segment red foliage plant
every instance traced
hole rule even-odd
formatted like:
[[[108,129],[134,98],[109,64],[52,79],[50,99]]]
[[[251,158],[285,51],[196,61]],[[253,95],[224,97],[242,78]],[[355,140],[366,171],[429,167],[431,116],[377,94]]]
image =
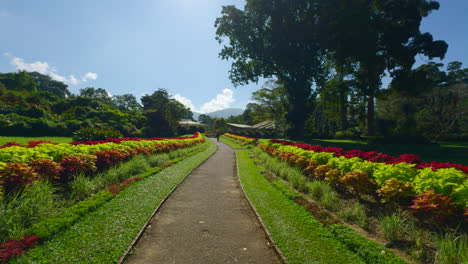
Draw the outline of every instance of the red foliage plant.
[[[99,170],[103,170],[124,160],[127,158],[127,155],[121,151],[116,149],[112,150],[108,150],[100,151],[93,154],[96,156],[96,165]]]
[[[428,215],[435,218],[439,223],[444,223],[448,217],[455,215],[455,203],[451,201],[451,197],[436,193],[435,190],[429,190],[424,193],[417,196],[415,200],[413,200],[413,205],[408,207],[412,209],[417,213],[424,215]]]
[[[51,144],[57,144],[50,141],[41,140],[39,141],[29,141],[27,147],[29,148],[33,148],[41,144],[46,144],[44,143]]]
[[[48,159],[37,159],[29,162],[29,164],[32,168],[39,176],[40,178],[53,179],[58,179],[63,169],[61,165],[60,164]]]
[[[18,256],[25,252],[28,249],[33,248],[37,245],[39,238],[36,234],[31,236],[24,236],[22,240],[17,241],[13,240],[10,240],[2,244],[0,244],[0,261],[7,261],[13,257]]]
[[[114,196],[116,195],[129,186],[135,182],[138,181],[142,180],[143,179],[139,177],[135,177],[133,178],[127,179],[123,181],[113,185],[107,187],[107,188]]]
[[[38,179],[38,176],[31,167],[26,164],[22,163],[6,163],[5,167],[0,169],[0,182],[4,185],[6,193],[18,188],[23,187],[29,184],[34,180]]]
[[[69,178],[71,176],[78,173],[89,173],[96,170],[95,162],[96,160],[96,156],[87,154],[77,154],[71,155],[64,156],[61,162],[61,165],[63,168],[61,176],[61,181],[67,181]]]

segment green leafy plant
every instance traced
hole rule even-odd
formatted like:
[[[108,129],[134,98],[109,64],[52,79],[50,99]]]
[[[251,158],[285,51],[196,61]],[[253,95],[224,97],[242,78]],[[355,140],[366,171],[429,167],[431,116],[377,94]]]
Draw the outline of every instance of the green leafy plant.
[[[386,180],[384,184],[377,190],[377,192],[380,197],[382,202],[394,202],[398,203],[401,199],[407,198],[414,194],[411,184],[402,181],[394,178],[391,178]]]

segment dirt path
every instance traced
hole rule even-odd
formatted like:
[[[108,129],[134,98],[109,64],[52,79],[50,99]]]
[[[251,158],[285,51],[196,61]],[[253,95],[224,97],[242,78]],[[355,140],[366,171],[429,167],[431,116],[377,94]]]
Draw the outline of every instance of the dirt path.
[[[268,245],[264,233],[260,228],[253,212],[246,202],[235,174],[235,158],[234,151],[223,143],[218,143],[218,151],[184,181],[170,197],[155,216],[126,263],[132,264],[167,263],[185,264],[190,263],[221,263],[259,263],[263,264],[280,263],[274,252]]]

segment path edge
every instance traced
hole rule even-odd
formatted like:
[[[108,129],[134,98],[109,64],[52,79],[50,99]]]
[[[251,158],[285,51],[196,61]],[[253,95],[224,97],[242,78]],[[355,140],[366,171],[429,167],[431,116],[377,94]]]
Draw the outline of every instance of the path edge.
[[[247,195],[241,180],[239,172],[238,151],[235,151],[236,159],[236,170],[237,178],[245,199],[253,211],[257,219],[266,235],[266,237],[271,246],[276,254],[284,264],[289,264],[288,260],[287,259],[277,245],[273,239],[268,229],[250,199]],[[244,151],[249,151],[247,150],[241,150]]]
[[[117,264],[123,264],[126,260],[128,258],[129,254],[139,241],[143,235],[148,226],[162,206],[171,195],[179,186],[179,185],[183,183],[188,176],[192,174],[193,171],[197,169],[202,165],[215,154],[218,150],[218,145],[213,142],[211,142],[215,145],[216,149],[216,150],[201,163],[195,167],[174,186],[168,194],[164,197],[145,223],[142,228],[126,250],[116,263]]]

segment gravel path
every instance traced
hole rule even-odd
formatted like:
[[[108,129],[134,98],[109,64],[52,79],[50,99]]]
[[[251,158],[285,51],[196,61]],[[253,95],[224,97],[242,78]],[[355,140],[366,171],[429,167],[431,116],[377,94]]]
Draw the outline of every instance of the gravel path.
[[[246,202],[239,185],[235,171],[235,158],[234,151],[223,143],[218,143],[218,151],[186,179],[168,199],[154,218],[126,263],[132,264],[167,263],[185,264],[190,263],[243,263],[259,263],[263,264],[280,263],[273,250],[269,247],[263,231],[260,227],[254,214]]]

